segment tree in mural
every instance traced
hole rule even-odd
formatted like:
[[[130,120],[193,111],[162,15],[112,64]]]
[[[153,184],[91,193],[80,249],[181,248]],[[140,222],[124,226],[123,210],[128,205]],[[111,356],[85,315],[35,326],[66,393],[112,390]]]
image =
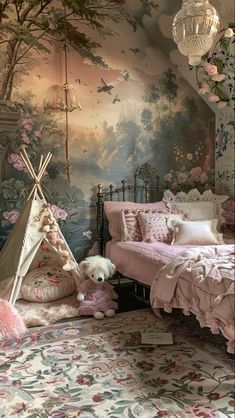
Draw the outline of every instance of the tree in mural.
[[[101,45],[90,38],[80,29],[87,27],[94,32],[98,33],[104,37],[113,35],[115,32],[109,28],[108,22],[115,24],[124,19],[135,31],[139,22],[128,11],[125,4],[126,0],[66,0],[62,1],[42,0],[5,0],[0,2],[0,25],[1,35],[0,39],[1,51],[0,62],[1,60],[0,95],[0,99],[11,100],[13,85],[21,73],[30,65],[36,64],[43,55],[51,53],[49,48],[64,39],[66,32],[66,38],[71,47],[80,54],[82,58],[90,60],[93,64],[105,67],[107,66],[102,57],[96,54],[96,49]],[[157,5],[154,0],[140,0],[144,8],[148,7],[148,11],[152,11]]]
[[[171,112],[171,103],[177,96],[177,92],[178,86],[175,81],[176,77],[172,70],[169,68],[168,70],[164,71],[160,80],[160,89],[161,95],[165,96],[167,98],[169,107],[169,111]]]
[[[158,85],[151,84],[146,87],[143,97],[151,109],[143,109],[141,116],[141,121],[145,129],[151,136],[149,141],[150,147],[149,155],[154,157],[152,164],[159,168],[160,175],[165,181],[170,188],[178,188],[189,189],[196,187],[201,191],[214,185],[214,171],[212,168],[214,164],[213,157],[210,150],[210,140],[208,128],[205,124],[200,124],[203,117],[204,107],[200,108],[195,100],[191,98],[187,98],[180,102],[177,96],[178,88],[176,81],[176,77],[172,70],[168,68],[160,77]],[[177,108],[172,109],[171,103],[177,100]]]

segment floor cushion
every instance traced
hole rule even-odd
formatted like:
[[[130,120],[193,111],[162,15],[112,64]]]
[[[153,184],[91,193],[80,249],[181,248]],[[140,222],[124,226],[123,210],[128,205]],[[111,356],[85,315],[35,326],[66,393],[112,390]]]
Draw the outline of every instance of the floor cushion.
[[[21,289],[21,297],[25,300],[33,302],[48,302],[56,300],[70,295],[74,292],[75,288],[75,283],[73,278],[72,273],[64,271],[62,267],[56,266],[55,267],[49,266],[44,266],[30,271],[25,277],[22,284]]]

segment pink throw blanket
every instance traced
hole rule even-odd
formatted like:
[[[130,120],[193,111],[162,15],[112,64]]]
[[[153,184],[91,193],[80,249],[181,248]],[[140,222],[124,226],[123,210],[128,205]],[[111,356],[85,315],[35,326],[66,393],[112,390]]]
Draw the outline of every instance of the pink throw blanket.
[[[157,276],[153,282],[151,288],[150,300],[153,308],[164,308],[169,313],[173,307],[182,308],[185,314],[191,312],[195,314],[201,326],[209,326],[214,334],[221,331],[228,340],[228,352],[234,352],[234,341],[235,337],[234,324],[234,297],[235,289],[234,282],[235,278],[234,259],[235,251],[233,245],[223,245],[219,246],[197,247],[182,252],[174,258],[158,272]]]

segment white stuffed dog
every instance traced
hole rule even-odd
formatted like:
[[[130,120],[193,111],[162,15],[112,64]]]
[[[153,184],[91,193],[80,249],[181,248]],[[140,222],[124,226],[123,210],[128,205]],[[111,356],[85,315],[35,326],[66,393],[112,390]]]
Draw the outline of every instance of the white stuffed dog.
[[[106,281],[109,278],[115,273],[115,267],[109,259],[99,256],[92,256],[87,258],[78,265],[79,269],[83,277],[83,281],[80,286],[77,298],[80,303],[79,310],[79,315],[92,315],[97,319],[103,319],[104,316],[111,317],[115,315],[115,311],[118,307],[117,303],[113,300],[118,298],[118,296],[111,285]]]

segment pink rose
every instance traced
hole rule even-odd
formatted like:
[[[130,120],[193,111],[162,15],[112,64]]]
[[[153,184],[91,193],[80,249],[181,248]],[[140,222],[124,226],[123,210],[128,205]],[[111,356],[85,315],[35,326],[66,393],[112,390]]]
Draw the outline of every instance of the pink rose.
[[[60,208],[55,205],[51,205],[50,208],[53,214],[56,219],[60,219],[65,220],[67,218],[68,214],[66,211]]]
[[[208,178],[208,176],[204,173],[203,172],[200,176],[200,182],[203,184],[207,182]]]
[[[207,93],[209,91],[205,88],[202,87],[198,89],[198,93],[202,95]]]
[[[184,183],[187,178],[187,177],[186,173],[178,173],[177,175],[179,185],[180,184]]]
[[[170,182],[171,182],[172,178],[172,174],[170,173],[166,173],[164,176],[164,180]]]
[[[187,159],[188,161],[189,159],[189,161],[193,159],[193,154],[191,153],[187,153],[187,157],[186,155]]]
[[[27,144],[31,143],[30,142],[30,141],[25,131],[24,130],[21,134],[21,139]]]
[[[209,63],[208,63],[204,65],[204,68],[206,72],[207,72],[210,77],[212,77],[216,75],[218,73],[217,66]]]
[[[211,80],[218,82],[220,82],[224,80],[225,79],[225,75],[223,74],[217,74],[211,78],[213,79]]]
[[[216,102],[220,101],[220,100],[219,96],[215,95],[216,94],[211,94],[208,98],[209,101],[212,102]]]
[[[13,165],[13,167],[17,169],[18,170],[26,172],[24,173],[28,172],[27,168],[24,163],[20,156],[17,154],[11,153],[9,157],[8,158],[8,162]]]
[[[193,179],[197,181],[199,181],[200,180],[200,176],[202,172],[202,171],[201,167],[193,167],[195,168],[191,169],[190,173]]]
[[[17,220],[19,216],[19,212],[17,210],[13,210],[9,212],[4,212],[3,215],[4,218],[8,220],[11,224],[14,224]]]
[[[35,130],[33,134],[35,140],[39,140],[37,139],[41,138],[41,134],[40,130]]]
[[[32,131],[32,127],[33,123],[31,118],[24,118],[26,119],[21,119],[21,123],[23,127],[25,130],[30,132]]]

